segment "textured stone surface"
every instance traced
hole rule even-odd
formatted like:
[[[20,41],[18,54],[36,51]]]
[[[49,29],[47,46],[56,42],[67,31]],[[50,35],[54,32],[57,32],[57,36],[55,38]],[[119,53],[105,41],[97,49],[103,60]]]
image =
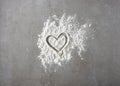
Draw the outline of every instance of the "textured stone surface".
[[[120,0],[0,0],[0,86],[120,86]],[[55,72],[49,73],[45,73],[37,57],[39,55],[39,51],[36,44],[38,38],[37,34],[41,33],[44,21],[50,16],[55,14],[61,16],[64,12],[69,15],[77,14],[78,19],[83,18],[93,20],[94,24],[93,26],[96,30],[95,35],[93,40],[88,41],[87,52],[83,53],[85,60],[81,61],[79,57],[77,56],[75,52],[73,53],[74,57],[70,62],[70,63],[59,69]]]

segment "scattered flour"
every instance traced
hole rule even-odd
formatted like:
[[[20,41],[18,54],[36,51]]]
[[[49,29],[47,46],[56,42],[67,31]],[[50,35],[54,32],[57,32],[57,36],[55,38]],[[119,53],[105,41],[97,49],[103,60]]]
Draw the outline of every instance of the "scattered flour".
[[[72,16],[66,16],[64,13],[61,18],[59,18],[55,15],[54,15],[50,18],[48,18],[46,22],[44,24],[43,30],[41,34],[38,35],[38,40],[37,44],[39,49],[40,49],[40,55],[38,57],[41,61],[42,64],[45,69],[52,66],[53,65],[63,66],[62,65],[63,63],[67,63],[72,57],[71,52],[72,54],[72,52],[75,48],[76,46],[78,49],[77,53],[81,56],[81,51],[85,51],[85,45],[86,47],[85,43],[87,39],[87,28],[88,30],[91,26],[91,23],[89,22],[84,23],[86,24],[80,25],[76,19],[76,15]],[[64,44],[67,46],[65,47],[60,51],[61,55],[59,55],[59,53],[55,51],[52,47],[49,46],[46,40],[46,38],[50,35],[54,36],[49,39],[49,44],[50,42],[52,46],[53,46],[59,50],[61,46],[62,47]],[[68,39],[67,42],[69,44],[65,44],[66,39],[65,38],[64,36],[57,37],[62,33],[65,33],[66,34]],[[84,60],[83,57],[82,60]]]

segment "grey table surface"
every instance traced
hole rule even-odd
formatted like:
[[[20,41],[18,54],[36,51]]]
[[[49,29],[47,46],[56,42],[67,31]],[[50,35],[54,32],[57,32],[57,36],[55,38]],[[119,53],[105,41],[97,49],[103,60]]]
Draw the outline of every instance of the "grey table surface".
[[[120,0],[0,0],[0,86],[120,86]],[[60,16],[64,13],[70,15],[77,14],[77,19],[84,18],[89,19],[94,21],[94,27],[96,30],[94,34],[94,39],[89,41],[87,46],[88,50],[84,54],[85,61],[82,61],[75,55],[71,62],[58,70],[57,72],[49,73],[45,73],[43,68],[40,62],[37,57],[40,52],[36,45],[38,38],[37,34],[41,33],[44,21],[50,16],[55,14]]]

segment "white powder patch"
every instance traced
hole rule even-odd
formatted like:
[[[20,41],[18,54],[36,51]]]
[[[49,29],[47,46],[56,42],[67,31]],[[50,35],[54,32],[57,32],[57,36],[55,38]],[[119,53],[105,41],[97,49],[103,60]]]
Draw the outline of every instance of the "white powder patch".
[[[37,44],[41,51],[40,50],[40,55],[38,56],[41,61],[42,64],[45,69],[52,66],[53,65],[63,66],[61,65],[64,63],[65,63],[69,62],[72,57],[71,52],[72,54],[72,52],[75,48],[76,46],[78,49],[78,55],[82,56],[81,55],[81,51],[85,51],[85,45],[86,47],[85,43],[87,39],[87,32],[90,27],[91,27],[91,23],[89,22],[86,23],[82,25],[78,24],[80,23],[76,20],[76,16],[75,15],[73,16],[66,16],[64,13],[63,16],[60,18],[59,18],[55,15],[50,18],[48,18],[46,22],[44,24],[43,30],[41,34],[38,35],[38,40]],[[59,53],[55,51],[52,47],[49,46],[46,40],[46,39],[49,35],[53,35],[48,39],[50,40],[48,40],[51,45],[52,46],[56,48],[59,52]],[[59,37],[58,37],[61,33],[65,33],[65,34],[67,37],[67,43],[65,43],[66,40],[64,35],[62,35]],[[64,46],[65,44],[65,47],[60,50],[62,51],[59,51],[62,46]],[[84,60],[84,58],[81,59]]]

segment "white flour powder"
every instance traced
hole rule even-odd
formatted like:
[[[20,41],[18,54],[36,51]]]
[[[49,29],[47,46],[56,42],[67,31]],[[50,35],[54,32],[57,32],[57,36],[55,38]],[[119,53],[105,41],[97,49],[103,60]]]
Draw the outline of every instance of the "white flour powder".
[[[89,29],[91,25],[91,23],[90,22],[84,23],[86,24],[81,25],[77,22],[75,14],[74,16],[66,16],[64,13],[63,16],[60,18],[59,18],[55,15],[48,19],[47,20],[44,24],[43,30],[41,34],[38,35],[39,39],[38,37],[38,41],[37,44],[39,49],[40,47],[40,55],[38,56],[41,61],[41,62],[45,69],[52,66],[52,65],[56,65],[60,66],[64,63],[67,63],[72,57],[71,53],[75,47],[77,47],[79,51],[77,51],[79,56],[80,54],[81,56],[81,51],[85,51],[85,42],[87,38],[87,29]],[[61,33],[64,33],[65,35],[62,35],[60,36]],[[50,36],[48,40],[45,39],[49,36]],[[63,48],[60,51],[60,49],[62,46]],[[48,41],[50,44],[50,45],[46,42]],[[56,48],[57,51],[55,51]],[[53,49],[54,47],[55,49]],[[66,39],[65,37],[66,36]],[[83,61],[83,58],[82,59]]]

